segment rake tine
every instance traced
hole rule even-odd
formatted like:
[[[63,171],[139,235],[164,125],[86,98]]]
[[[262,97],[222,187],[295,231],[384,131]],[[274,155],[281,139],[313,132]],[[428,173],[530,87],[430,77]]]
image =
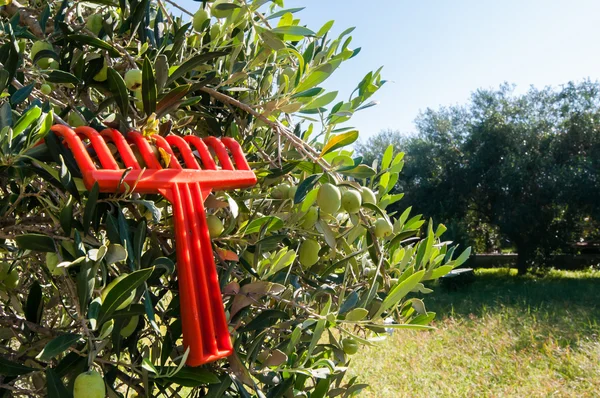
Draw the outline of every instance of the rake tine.
[[[140,133],[135,131],[128,132],[127,138],[131,140],[138,148],[148,168],[153,169],[162,169],[160,163],[154,154],[152,148],[148,142]]]
[[[200,166],[196,160],[192,151],[189,145],[185,140],[178,136],[174,135],[170,135],[166,137],[166,141],[173,147],[177,148],[181,154],[187,168],[194,169],[200,169]]]
[[[206,137],[202,140],[214,150],[220,162],[222,168],[226,170],[234,170],[233,164],[230,159],[229,154],[226,147],[221,141],[214,137]]]
[[[162,137],[158,135],[155,135],[154,137],[157,147],[163,149],[170,157],[169,163],[168,167],[174,169],[182,169],[181,165],[180,165],[178,160],[168,142]]]
[[[240,144],[235,140],[229,137],[224,137],[220,139],[224,145],[228,148],[234,160],[236,169],[239,170],[251,170],[245,157],[242,151]]]
[[[115,170],[120,169],[116,161],[106,143],[106,142],[98,132],[90,127],[80,126],[74,130],[77,135],[83,135],[89,139],[91,144],[99,159],[101,164],[104,169],[110,169]]]
[[[114,129],[105,129],[99,133],[106,139],[110,140],[116,146],[119,153],[124,163],[127,168],[131,168],[137,170],[142,169],[136,158],[131,148],[127,142],[125,138],[121,133]]]
[[[184,140],[194,146],[197,150],[201,159],[202,163],[204,167],[202,168],[209,170],[216,170],[217,168],[216,164],[213,159],[207,146],[201,138],[194,136],[189,135],[184,137]]]
[[[96,171],[97,169],[92,159],[89,155],[86,148],[81,140],[77,135],[70,127],[63,125],[53,125],[51,130],[64,138],[76,161],[82,170]]]

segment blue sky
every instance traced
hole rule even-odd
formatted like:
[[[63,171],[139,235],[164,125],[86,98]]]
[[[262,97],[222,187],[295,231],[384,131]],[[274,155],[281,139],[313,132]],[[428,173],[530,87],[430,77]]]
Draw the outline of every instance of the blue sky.
[[[339,90],[341,96],[347,97],[364,75],[371,70],[384,66],[382,77],[390,81],[373,97],[381,103],[356,114],[348,124],[358,128],[363,138],[387,128],[407,132],[415,131],[413,122],[419,111],[444,105],[463,104],[469,99],[470,93],[479,88],[497,87],[504,82],[517,84],[517,92],[526,91],[531,84],[539,87],[563,84],[571,80],[600,79],[600,0],[502,0],[498,1],[464,0],[430,0],[426,1],[388,0],[285,0],[286,8],[307,7],[296,15],[310,28],[317,31],[327,20],[336,20],[332,33],[339,33],[348,27],[354,26],[352,47],[362,47],[361,53],[341,67],[323,86],[330,90]],[[193,12],[200,3],[184,0],[179,3]]]

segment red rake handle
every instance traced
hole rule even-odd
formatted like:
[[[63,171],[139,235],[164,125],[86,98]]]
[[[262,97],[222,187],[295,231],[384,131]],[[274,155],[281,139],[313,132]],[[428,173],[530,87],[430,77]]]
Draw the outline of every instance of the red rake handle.
[[[170,135],[165,138],[156,135],[151,138],[153,144],[170,155],[170,164],[164,169],[154,154],[148,139],[137,132],[129,132],[126,137],[114,129],[105,129],[99,133],[89,127],[79,127],[74,130],[67,126],[55,125],[51,129],[64,139],[71,151],[82,173],[85,185],[89,190],[97,182],[102,192],[124,191],[124,183],[137,193],[160,193],[171,202],[174,212],[181,316],[184,345],[190,349],[187,365],[196,366],[230,355],[233,351],[221,295],[203,203],[210,191],[248,187],[256,183],[256,176],[251,170],[239,144],[231,138],[184,136]],[[114,144],[126,169],[120,169],[119,164],[108,148],[107,143]],[[133,153],[130,143],[139,150],[147,167],[142,168]],[[96,153],[100,168],[96,164],[88,152],[91,148]],[[174,149],[179,153],[180,157],[176,156]]]
[[[171,202],[174,210],[177,253],[177,269],[179,277],[179,286],[180,306],[184,346],[189,347],[188,365],[196,366],[228,356],[233,351],[224,310],[203,203],[202,191],[199,183],[179,183],[173,185],[171,190],[164,193]]]

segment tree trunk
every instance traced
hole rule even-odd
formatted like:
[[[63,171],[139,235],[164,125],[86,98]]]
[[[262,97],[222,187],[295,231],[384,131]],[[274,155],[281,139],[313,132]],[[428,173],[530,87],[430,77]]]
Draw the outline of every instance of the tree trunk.
[[[524,275],[527,271],[528,266],[527,263],[527,257],[524,253],[520,252],[518,254],[517,263],[518,275]]]
[[[517,260],[517,264],[516,264],[518,271],[518,275],[524,275],[527,271],[529,265],[529,261],[531,257],[530,254],[531,254],[529,250],[528,251],[525,245],[517,245],[517,253],[518,255]]]

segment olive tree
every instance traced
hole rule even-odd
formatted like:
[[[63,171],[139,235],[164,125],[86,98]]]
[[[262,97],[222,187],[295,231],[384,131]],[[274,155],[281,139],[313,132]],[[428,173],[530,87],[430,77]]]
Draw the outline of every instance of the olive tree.
[[[420,114],[416,121],[417,134],[404,136],[397,132],[382,132],[355,148],[364,159],[379,159],[388,144],[392,142],[404,151],[407,165],[394,189],[406,192],[406,199],[417,211],[444,223],[449,228],[446,236],[457,242],[467,242],[479,252],[488,252],[506,247],[518,251],[517,267],[522,274],[532,266],[553,266],[552,255],[578,252],[574,242],[598,240],[598,189],[600,138],[598,131],[600,124],[600,86],[598,82],[583,81],[578,83],[570,83],[558,88],[530,89],[527,93],[516,95],[513,86],[503,84],[498,90],[476,90],[467,104],[434,110],[430,109]],[[403,204],[399,201],[396,210],[401,212]]]
[[[349,147],[359,136],[358,130],[342,127],[384,83],[378,71],[367,74],[348,100],[336,100],[336,94],[319,87],[339,66],[360,52],[350,47],[352,28],[332,36],[332,20],[314,31],[297,20],[298,9],[285,9],[282,0],[206,1],[180,18],[169,11],[179,6],[169,1],[125,0],[3,2],[0,41],[0,301],[0,376],[0,392],[6,395],[65,397],[128,396],[351,396],[366,386],[345,375],[352,353],[385,335],[384,327],[425,329],[434,316],[419,297],[431,291],[424,284],[440,277],[467,259],[468,250],[459,256],[440,237],[444,230],[405,210],[392,222],[385,209],[403,196],[390,193],[403,166],[402,154],[390,146],[377,167],[365,166]],[[259,182],[250,189],[214,193],[205,201],[221,290],[235,352],[227,358],[198,367],[185,366],[187,352],[182,340],[177,272],[171,204],[158,195],[142,195],[130,190],[112,193],[87,190],[71,153],[51,127],[56,124],[141,131],[149,139],[170,134],[232,137],[240,143]],[[169,164],[169,156],[156,149],[157,160]]]

